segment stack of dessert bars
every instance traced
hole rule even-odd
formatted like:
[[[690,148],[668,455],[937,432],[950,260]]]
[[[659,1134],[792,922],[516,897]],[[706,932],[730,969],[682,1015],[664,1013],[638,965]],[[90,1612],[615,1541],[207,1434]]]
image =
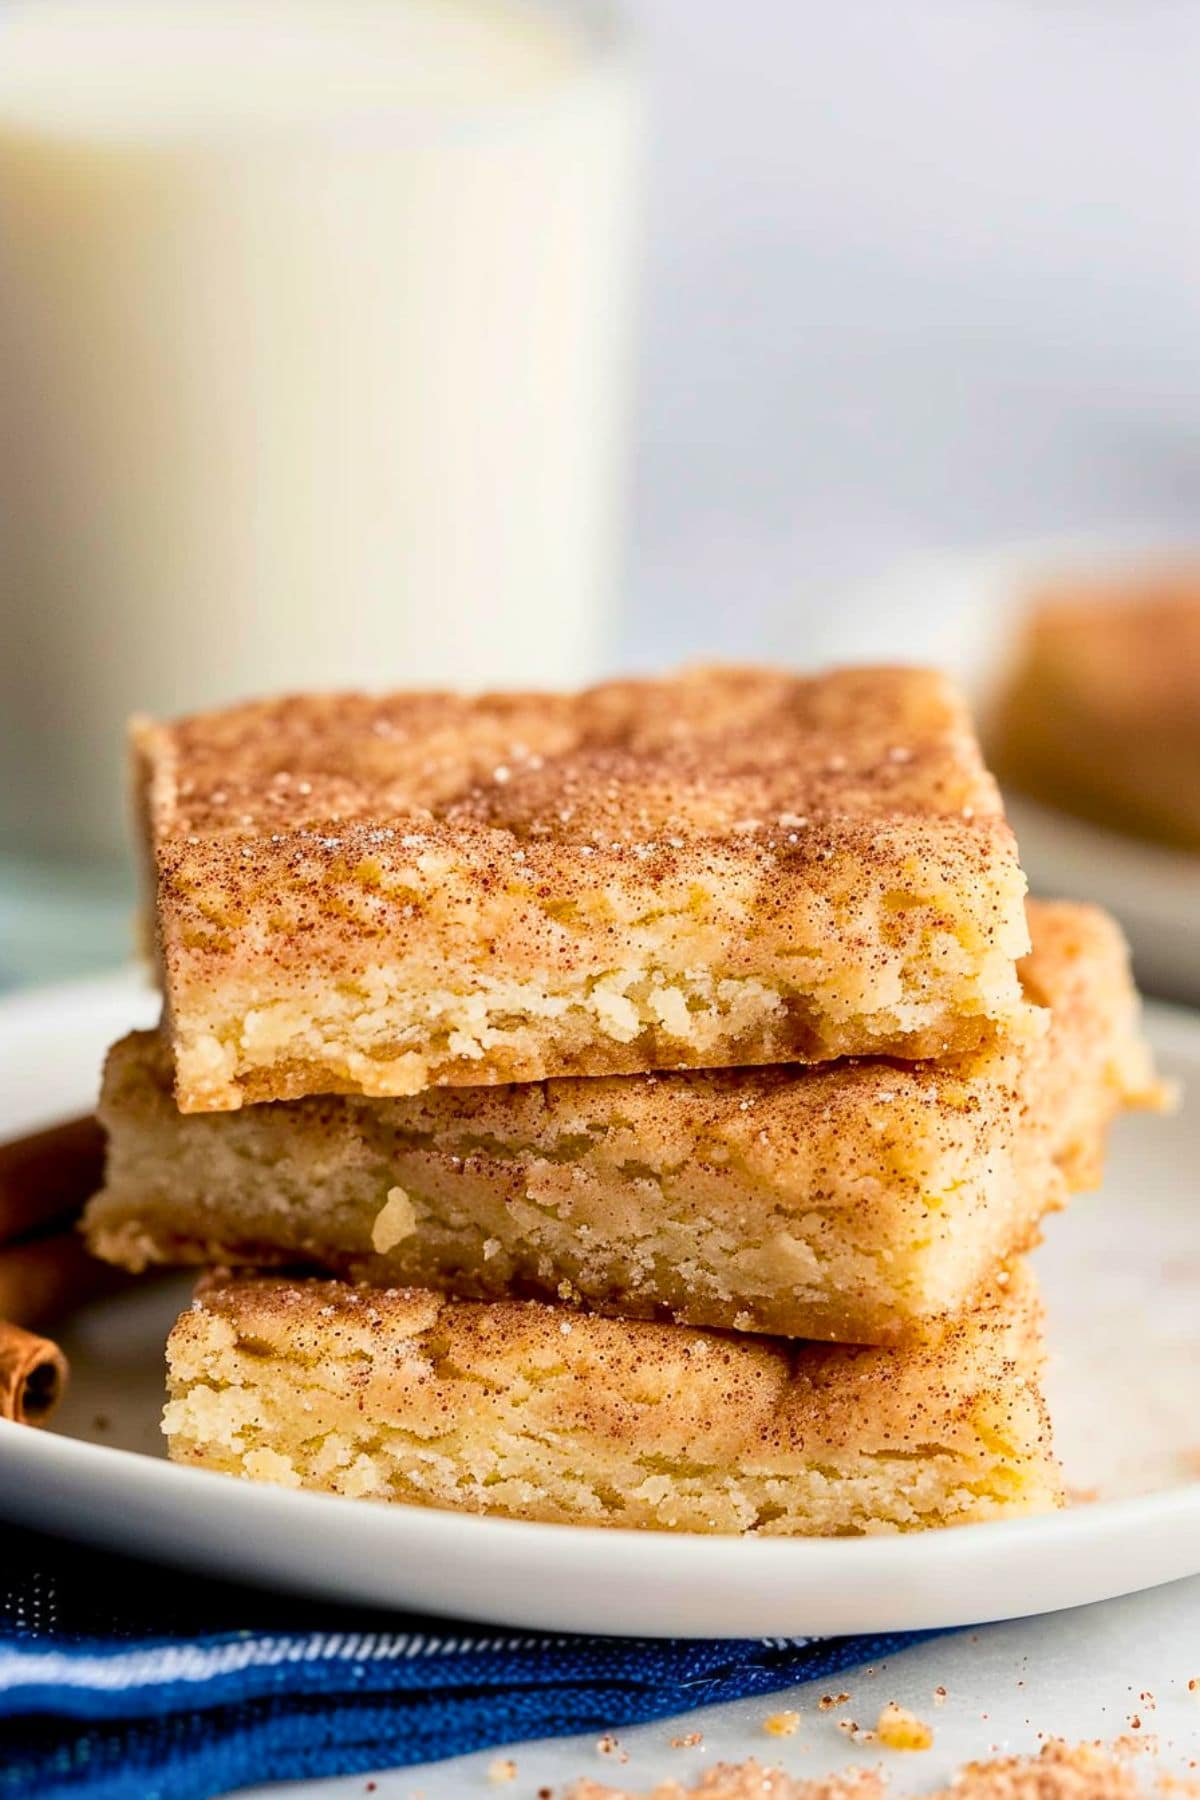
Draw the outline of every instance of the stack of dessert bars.
[[[196,1263],[212,1270],[170,1337],[166,1429],[174,1459],[286,1485],[532,1519],[712,1532],[843,1534],[925,1527],[1054,1507],[1061,1493],[1041,1388],[1042,1322],[1024,1252],[1069,1191],[1095,1184],[1112,1115],[1157,1097],[1119,931],[1091,907],[1027,903],[1015,845],[958,692],[935,673],[861,668],[804,678],[757,669],[710,669],[562,695],[299,697],[134,728],[137,784],[164,999],[162,1029],[128,1037],[110,1052],[101,1109],[110,1141],[107,1183],[85,1220],[94,1252],[127,1268]]]

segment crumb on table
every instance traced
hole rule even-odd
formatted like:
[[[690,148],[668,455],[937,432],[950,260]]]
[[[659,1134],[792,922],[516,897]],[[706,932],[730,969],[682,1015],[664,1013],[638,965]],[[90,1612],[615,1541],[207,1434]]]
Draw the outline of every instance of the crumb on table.
[[[880,1742],[888,1748],[900,1751],[922,1751],[931,1748],[934,1738],[933,1729],[912,1712],[893,1701],[883,1708],[877,1721],[876,1734]]]
[[[1150,1793],[1199,1800],[1200,1786],[1163,1774],[1151,1791],[1140,1782],[1121,1740],[1107,1747],[1099,1743],[1074,1745],[1052,1738],[1036,1756],[1014,1756],[963,1765],[948,1787],[926,1792],[925,1800],[1149,1800]],[[887,1779],[876,1770],[852,1770],[825,1778],[803,1780],[751,1760],[737,1765],[719,1764],[706,1771],[697,1784],[686,1789],[673,1779],[640,1796],[585,1780],[567,1789],[562,1800],[884,1800],[889,1790]]]

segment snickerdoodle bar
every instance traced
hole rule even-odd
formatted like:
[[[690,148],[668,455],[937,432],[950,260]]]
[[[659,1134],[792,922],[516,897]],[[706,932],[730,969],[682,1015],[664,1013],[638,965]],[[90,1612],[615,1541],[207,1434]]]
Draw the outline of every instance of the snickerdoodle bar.
[[[334,1096],[248,1107],[234,1115],[180,1115],[172,1097],[170,1053],[157,1033],[134,1034],[110,1052],[99,1114],[109,1133],[107,1184],[85,1216],[90,1246],[100,1257],[136,1270],[154,1263],[305,1264],[379,1284],[419,1284],[478,1299],[528,1295],[574,1299],[613,1313],[806,1337],[889,1343],[966,1304],[998,1262],[1031,1241],[1042,1213],[1098,1179],[1107,1124],[1120,1107],[1157,1098],[1120,931],[1102,912],[1081,905],[1030,903],[1033,950],[1020,967],[1027,996],[1050,1011],[1049,1033],[1014,1045],[995,1044],[934,1063],[863,1060],[832,1065],[577,1079],[491,1089],[438,1090],[400,1100]]]
[[[914,669],[861,667],[806,678],[763,669],[711,668],[659,680],[620,680],[573,695],[308,695],[133,728],[136,772],[179,1106],[195,1112],[314,1093],[413,1094],[427,1087],[883,1054],[912,1059],[966,1050],[1037,1019],[1023,1003],[1014,963],[1028,948],[1017,852],[958,691],[942,676]]]
[[[256,1277],[210,1284],[173,1328],[168,1347],[170,1399],[163,1418],[171,1457],[179,1462],[297,1488],[543,1521],[712,1533],[844,1535],[912,1530],[1053,1509],[1061,1498],[1040,1386],[1041,1326],[1032,1279],[1019,1264],[1001,1274],[978,1308],[921,1343],[900,1349],[813,1345],[583,1314],[533,1301],[455,1302],[426,1291]]]

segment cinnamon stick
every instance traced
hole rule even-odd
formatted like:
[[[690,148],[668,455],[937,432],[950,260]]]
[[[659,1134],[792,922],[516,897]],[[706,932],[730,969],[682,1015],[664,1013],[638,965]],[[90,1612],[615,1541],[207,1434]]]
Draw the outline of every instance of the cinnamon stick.
[[[58,1404],[66,1384],[68,1372],[66,1359],[56,1345],[11,1323],[0,1321],[0,1418],[30,1425],[43,1425]]]
[[[96,1120],[88,1115],[0,1145],[0,1246],[77,1211],[103,1183],[104,1133]]]
[[[93,1298],[123,1284],[126,1276],[89,1255],[75,1229],[69,1228],[20,1243],[0,1248],[0,1318],[20,1327],[35,1327],[52,1322]]]

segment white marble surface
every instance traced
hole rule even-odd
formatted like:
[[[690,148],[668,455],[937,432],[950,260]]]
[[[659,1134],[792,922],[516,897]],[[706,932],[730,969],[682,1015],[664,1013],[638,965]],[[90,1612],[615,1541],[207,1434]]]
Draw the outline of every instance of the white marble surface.
[[[560,1799],[566,1783],[583,1774],[642,1790],[667,1777],[693,1776],[711,1762],[756,1756],[803,1776],[882,1761],[896,1795],[918,1795],[943,1781],[964,1761],[1002,1751],[1037,1752],[1043,1733],[1077,1740],[1121,1737],[1140,1718],[1142,1735],[1158,1739],[1158,1767],[1185,1776],[1200,1756],[1200,1693],[1188,1692],[1188,1679],[1200,1675],[1200,1583],[1200,1579],[1057,1616],[992,1626],[927,1641],[879,1665],[770,1696],[689,1714],[685,1719],[622,1731],[618,1741],[629,1762],[599,1753],[597,1735],[503,1748],[435,1765],[331,1781],[242,1790],[241,1800],[360,1800],[373,1779],[375,1800],[462,1800],[476,1794],[531,1800],[546,1786]],[[883,1752],[848,1742],[838,1720],[873,1726],[882,1705],[895,1698],[934,1727],[934,1747],[923,1753]],[[766,1736],[762,1722],[772,1713],[793,1706],[802,1716],[796,1736],[783,1741]],[[492,1784],[488,1768],[498,1756],[515,1759],[518,1776],[508,1784]],[[701,1730],[704,1744],[692,1749],[671,1748],[670,1738]],[[848,1704],[822,1712],[817,1702],[829,1691],[850,1693]],[[942,1704],[934,1698],[938,1686],[948,1689]]]

